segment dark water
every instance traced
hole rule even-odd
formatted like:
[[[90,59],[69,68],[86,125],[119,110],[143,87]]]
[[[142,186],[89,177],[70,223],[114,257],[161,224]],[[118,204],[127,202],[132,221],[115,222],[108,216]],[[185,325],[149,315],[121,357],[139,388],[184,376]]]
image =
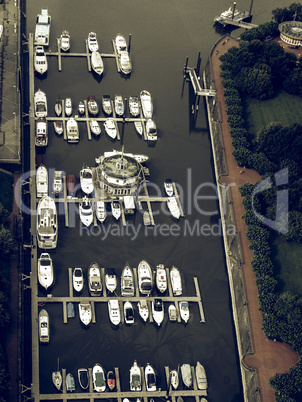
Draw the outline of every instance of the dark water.
[[[68,295],[68,267],[81,266],[86,273],[91,262],[96,261],[103,267],[114,267],[119,274],[127,260],[135,268],[141,259],[147,259],[154,268],[159,262],[170,268],[173,263],[181,269],[184,283],[184,295],[194,295],[193,276],[198,277],[207,323],[200,324],[197,305],[191,305],[191,317],[187,326],[167,322],[167,313],[163,326],[158,329],[152,324],[143,324],[136,310],[136,322],[132,327],[122,326],[115,330],[110,326],[106,304],[96,304],[96,323],[85,329],[81,327],[78,315],[64,325],[61,306],[49,303],[47,307],[51,322],[51,340],[49,345],[40,347],[40,389],[42,393],[54,392],[50,376],[60,357],[60,366],[76,375],[79,367],[91,367],[98,361],[108,370],[119,366],[123,390],[129,390],[129,370],[135,358],[141,366],[149,362],[157,369],[159,386],[166,390],[164,365],[176,368],[178,364],[187,363],[195,365],[198,360],[205,366],[209,382],[208,401],[241,401],[243,397],[222,238],[219,234],[219,218],[217,200],[199,200],[198,209],[194,201],[194,192],[202,185],[198,195],[216,195],[209,183],[214,183],[211,148],[207,123],[202,101],[195,129],[190,124],[189,84],[183,86],[182,73],[185,60],[189,56],[189,66],[194,67],[200,51],[203,66],[213,45],[219,36],[212,27],[213,18],[232,4],[226,1],[168,0],[154,0],[105,1],[53,0],[49,2],[28,1],[27,6],[27,30],[34,33],[35,19],[41,8],[47,8],[52,18],[50,50],[56,51],[56,39],[64,29],[70,30],[71,38],[71,52],[84,52],[84,40],[91,30],[97,33],[101,53],[112,53],[111,40],[120,32],[127,38],[131,34],[131,51],[133,71],[129,80],[118,75],[114,59],[104,59],[105,72],[101,82],[88,72],[85,58],[63,58],[63,71],[58,73],[56,57],[48,58],[49,68],[46,79],[35,79],[35,91],[39,88],[47,92],[49,115],[54,115],[53,108],[57,97],[71,97],[75,105],[92,93],[99,102],[103,94],[121,93],[124,99],[145,89],[151,92],[154,103],[154,119],[157,123],[159,138],[155,147],[151,148],[137,135],[132,125],[126,125],[122,142],[111,143],[103,132],[99,140],[88,141],[84,123],[80,128],[81,139],[79,145],[71,145],[55,135],[51,125],[48,146],[42,162],[48,167],[78,175],[83,163],[94,166],[94,159],[107,150],[120,149],[123,143],[126,152],[149,154],[150,180],[163,192],[163,181],[170,176],[184,192],[183,204],[186,216],[177,223],[161,211],[155,218],[157,226],[145,232],[141,226],[142,220],[140,213],[128,221],[128,232],[108,216],[105,226],[92,233],[82,232],[78,216],[74,228],[64,228],[64,217],[60,218],[58,248],[51,253],[55,269],[56,281],[52,294],[59,296]],[[291,4],[269,0],[265,2],[255,2],[253,11],[255,24],[271,20],[271,9]],[[207,226],[216,233],[197,234],[193,228]],[[242,11],[249,9],[249,1],[245,0],[237,6]],[[134,227],[139,233],[134,240]],[[111,229],[107,237],[105,230]],[[172,224],[174,229],[168,234]]]

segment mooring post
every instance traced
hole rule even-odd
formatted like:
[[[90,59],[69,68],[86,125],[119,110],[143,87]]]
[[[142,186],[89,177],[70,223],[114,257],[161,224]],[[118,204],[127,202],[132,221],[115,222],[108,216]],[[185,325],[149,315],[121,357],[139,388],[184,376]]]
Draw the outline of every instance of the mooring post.
[[[131,34],[129,34],[129,38],[128,51],[128,52],[130,56],[131,42]]]

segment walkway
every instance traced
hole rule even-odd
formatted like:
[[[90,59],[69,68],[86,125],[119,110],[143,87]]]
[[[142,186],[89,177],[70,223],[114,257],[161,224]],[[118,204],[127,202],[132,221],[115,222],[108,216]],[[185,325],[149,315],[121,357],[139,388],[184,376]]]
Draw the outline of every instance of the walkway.
[[[244,365],[257,369],[261,400],[264,402],[270,402],[275,400],[274,391],[269,384],[269,378],[278,373],[288,372],[290,365],[295,365],[298,361],[299,357],[288,345],[281,343],[268,340],[262,330],[262,316],[259,310],[258,297],[258,292],[255,280],[255,275],[251,266],[251,261],[253,257],[253,253],[249,248],[249,244],[246,234],[246,226],[242,218],[244,213],[244,209],[238,187],[247,182],[255,183],[261,179],[260,175],[254,170],[246,169],[242,170],[237,164],[232,154],[233,148],[231,144],[231,138],[227,121],[226,106],[224,101],[222,81],[220,74],[220,62],[219,57],[231,47],[239,45],[237,41],[230,38],[226,40],[223,38],[216,46],[211,56],[213,72],[217,94],[217,100],[220,104],[222,121],[221,126],[228,172],[228,176],[220,179],[225,183],[237,183],[231,189],[236,227],[240,235],[243,257],[245,262],[242,267],[246,296],[247,300],[254,351],[254,355],[245,357]]]

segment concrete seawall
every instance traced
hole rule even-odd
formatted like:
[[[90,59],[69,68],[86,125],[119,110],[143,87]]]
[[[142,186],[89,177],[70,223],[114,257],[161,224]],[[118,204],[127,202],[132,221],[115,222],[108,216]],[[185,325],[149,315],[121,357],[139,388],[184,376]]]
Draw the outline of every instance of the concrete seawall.
[[[255,402],[260,400],[257,372],[246,367],[243,362],[244,357],[249,354],[253,354],[253,348],[246,297],[241,266],[243,262],[239,233],[228,235],[228,227],[235,226],[234,215],[230,187],[221,183],[220,177],[228,175],[227,167],[220,124],[221,122],[220,105],[216,98],[212,98],[206,97],[206,101],[208,118],[212,147],[214,166],[218,192],[221,218],[224,236],[224,243],[227,267],[232,303],[232,310],[236,333],[244,396],[244,401],[251,401]],[[211,84],[215,90],[215,83],[213,78],[211,62],[211,55],[215,49],[215,45],[207,62],[203,78],[205,88],[209,88]],[[218,42],[224,40],[224,38],[220,38]]]

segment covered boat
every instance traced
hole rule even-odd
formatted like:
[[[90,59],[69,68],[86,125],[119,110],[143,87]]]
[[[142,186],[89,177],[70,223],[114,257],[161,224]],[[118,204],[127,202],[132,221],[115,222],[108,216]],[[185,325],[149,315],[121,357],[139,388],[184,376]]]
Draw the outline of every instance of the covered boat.
[[[153,104],[151,94],[147,90],[143,90],[142,92],[141,90],[140,97],[141,105],[144,117],[147,119],[151,119],[153,114]]]
[[[94,95],[89,95],[87,99],[87,105],[88,111],[91,115],[96,116],[98,115],[99,111],[99,107]]]
[[[142,260],[139,264],[137,269],[138,273],[138,284],[141,295],[142,294],[149,296],[152,290],[153,284],[153,277],[152,270],[148,262],[144,260]]]
[[[44,309],[42,309],[39,314],[39,319],[38,317],[39,325],[39,339],[41,343],[49,343],[50,336],[49,329],[49,317],[48,312]]]
[[[178,388],[179,384],[179,380],[178,371],[176,370],[171,370],[170,373],[170,382],[173,389],[176,390]]]
[[[134,362],[131,368],[130,369],[130,391],[141,391],[142,388],[141,373],[140,367],[138,365],[136,360],[134,360]]]
[[[168,308],[168,312],[170,321],[176,321],[177,319],[177,312],[176,308],[174,304],[170,304]]]
[[[99,47],[96,35],[96,33],[92,32],[91,31],[88,35],[88,47],[90,52],[97,51],[98,51]]]
[[[78,371],[78,380],[80,385],[82,389],[87,389],[89,385],[89,379],[88,370],[85,368],[79,368]]]
[[[39,258],[38,261],[38,279],[41,286],[43,286],[46,290],[50,287],[52,286],[54,280],[53,265],[52,260],[49,254],[50,253],[42,253]]]
[[[39,248],[47,249],[51,249],[56,248],[57,244],[57,212],[55,203],[53,199],[48,196],[44,196],[39,202],[37,208],[37,239]]]
[[[60,38],[60,46],[61,50],[66,52],[67,51],[70,49],[70,35],[68,31],[66,30],[64,30],[61,35]]]
[[[168,197],[172,197],[174,194],[173,183],[171,179],[169,178],[167,178],[164,182],[164,188],[166,193]]]
[[[73,375],[70,373],[69,372],[66,376],[66,388],[67,392],[71,392],[75,391],[75,381]]]
[[[73,271],[73,287],[76,292],[80,292],[83,290],[84,282],[83,276],[83,272],[82,268],[78,267],[75,267]]]
[[[182,285],[180,272],[178,268],[174,266],[172,266],[172,268],[170,271],[170,277],[173,294],[174,296],[178,296],[182,294]]]
[[[147,141],[152,142],[153,142],[157,140],[157,128],[155,123],[154,120],[150,119],[147,119],[145,126],[146,128]]]
[[[111,391],[115,388],[116,380],[114,372],[111,369],[109,372],[108,370],[107,377],[107,384],[110,391]]]
[[[100,76],[103,74],[104,70],[104,65],[103,60],[100,53],[97,51],[93,51],[91,55],[91,66],[94,71],[94,72]]]
[[[159,264],[156,268],[156,286],[160,293],[164,293],[167,289],[167,277],[165,268],[163,264]]]
[[[139,107],[139,100],[137,95],[131,95],[129,98],[129,109],[130,113],[133,117],[137,117],[138,116],[140,112]]]
[[[104,370],[100,364],[98,363],[96,363],[93,367],[92,371],[93,383],[94,391],[99,392],[104,392],[106,389],[106,385],[105,374]]]
[[[190,317],[189,304],[187,301],[181,301],[180,300],[179,305],[180,316],[185,323],[187,323]]]
[[[35,116],[38,117],[46,117],[48,112],[47,111],[47,100],[46,95],[43,91],[39,89],[39,90],[35,92],[34,97],[34,102]]]
[[[156,377],[155,372],[152,366],[148,363],[147,364],[145,370],[145,374],[146,390],[152,392],[156,391],[157,387],[156,386]]]
[[[84,193],[88,195],[92,193],[94,189],[93,178],[92,173],[92,169],[91,169],[88,167],[81,169],[80,174],[80,182],[81,188]]]
[[[123,99],[121,95],[115,95],[114,101],[115,111],[117,116],[121,116],[123,115],[125,111],[124,108],[124,104]]]
[[[153,302],[152,300],[152,312],[153,318],[155,322],[159,327],[163,321],[164,317],[164,308],[162,300],[158,298],[155,298]]]
[[[102,95],[102,107],[105,114],[110,115],[112,114],[112,105],[110,95]]]
[[[63,124],[61,120],[58,120],[53,122],[55,132],[59,135],[62,135],[63,133]]]
[[[185,386],[189,388],[190,387],[192,386],[192,377],[191,368],[189,364],[183,364],[181,367],[181,373],[183,382]]]
[[[78,188],[77,181],[77,179],[75,175],[71,174],[68,174],[66,180],[66,185],[69,196],[75,196]]]
[[[43,46],[37,46],[35,50],[34,57],[34,68],[36,72],[42,75],[46,73],[48,69],[47,57],[46,57]]]
[[[140,120],[136,120],[138,121],[134,121],[134,126],[138,134],[141,135],[143,134],[143,125],[144,123]]]
[[[195,368],[196,380],[198,389],[202,390],[206,390],[208,386],[207,383],[207,379],[205,370],[202,364],[201,364],[198,360]]]
[[[75,317],[75,313],[74,304],[72,302],[68,302],[67,305],[67,317],[69,318],[73,318]]]
[[[60,96],[56,101],[54,109],[55,110],[55,114],[58,116],[61,116],[62,112],[62,99],[61,101]]]
[[[41,164],[38,168],[36,172],[36,188],[37,198],[40,198],[47,195],[48,193],[48,173],[47,168],[43,165]]]
[[[111,118],[107,118],[104,123],[104,127],[106,132],[111,139],[115,139],[117,136],[117,129],[115,121]]]
[[[121,214],[121,206],[119,200],[120,199],[113,199],[111,203],[111,209],[113,217],[117,220],[120,218]]]
[[[92,317],[92,308],[90,302],[84,303],[85,302],[81,302],[80,304],[79,302],[79,316],[82,323],[86,326],[90,324]]]
[[[138,306],[139,314],[145,323],[149,318],[149,312],[148,303],[146,299],[140,299],[138,303]]]
[[[127,301],[124,304],[124,312],[125,324],[133,324],[134,322],[134,311],[131,302]]]
[[[104,222],[107,216],[106,207],[106,205],[104,201],[99,200],[99,201],[96,202],[96,215],[98,220],[102,223]]]
[[[116,290],[117,284],[117,279],[116,274],[114,268],[107,268],[105,274],[105,284],[108,291],[112,293]]]
[[[52,381],[57,390],[60,390],[62,385],[62,375],[60,370],[59,369],[59,357],[58,359],[58,363],[57,370],[52,372]]]
[[[112,299],[108,301],[108,308],[110,321],[111,321],[113,325],[119,325],[121,321],[121,317],[119,304],[118,300]]]
[[[171,214],[174,218],[179,219],[180,217],[180,210],[175,197],[169,197],[167,201],[167,205],[169,209]]]
[[[79,132],[78,125],[77,121],[73,118],[69,118],[67,121],[66,125],[67,131],[67,141],[71,143],[75,143],[79,142]]]
[[[82,200],[79,204],[79,213],[81,221],[87,227],[91,225],[93,221],[93,213],[91,200],[86,196],[84,196]]]
[[[90,266],[88,270],[88,281],[89,289],[91,296],[99,296],[102,292],[101,272],[99,265],[95,262],[90,265]]]
[[[63,191],[63,172],[61,171],[55,171],[54,174],[52,190],[56,197],[57,196]]]
[[[134,296],[134,278],[133,271],[129,264],[127,262],[125,266],[123,269],[121,277],[121,295],[124,296]]]
[[[46,118],[42,117],[44,118],[38,118],[38,120],[36,122],[36,130],[35,145],[40,147],[44,147],[47,146],[48,142],[48,127]]]

